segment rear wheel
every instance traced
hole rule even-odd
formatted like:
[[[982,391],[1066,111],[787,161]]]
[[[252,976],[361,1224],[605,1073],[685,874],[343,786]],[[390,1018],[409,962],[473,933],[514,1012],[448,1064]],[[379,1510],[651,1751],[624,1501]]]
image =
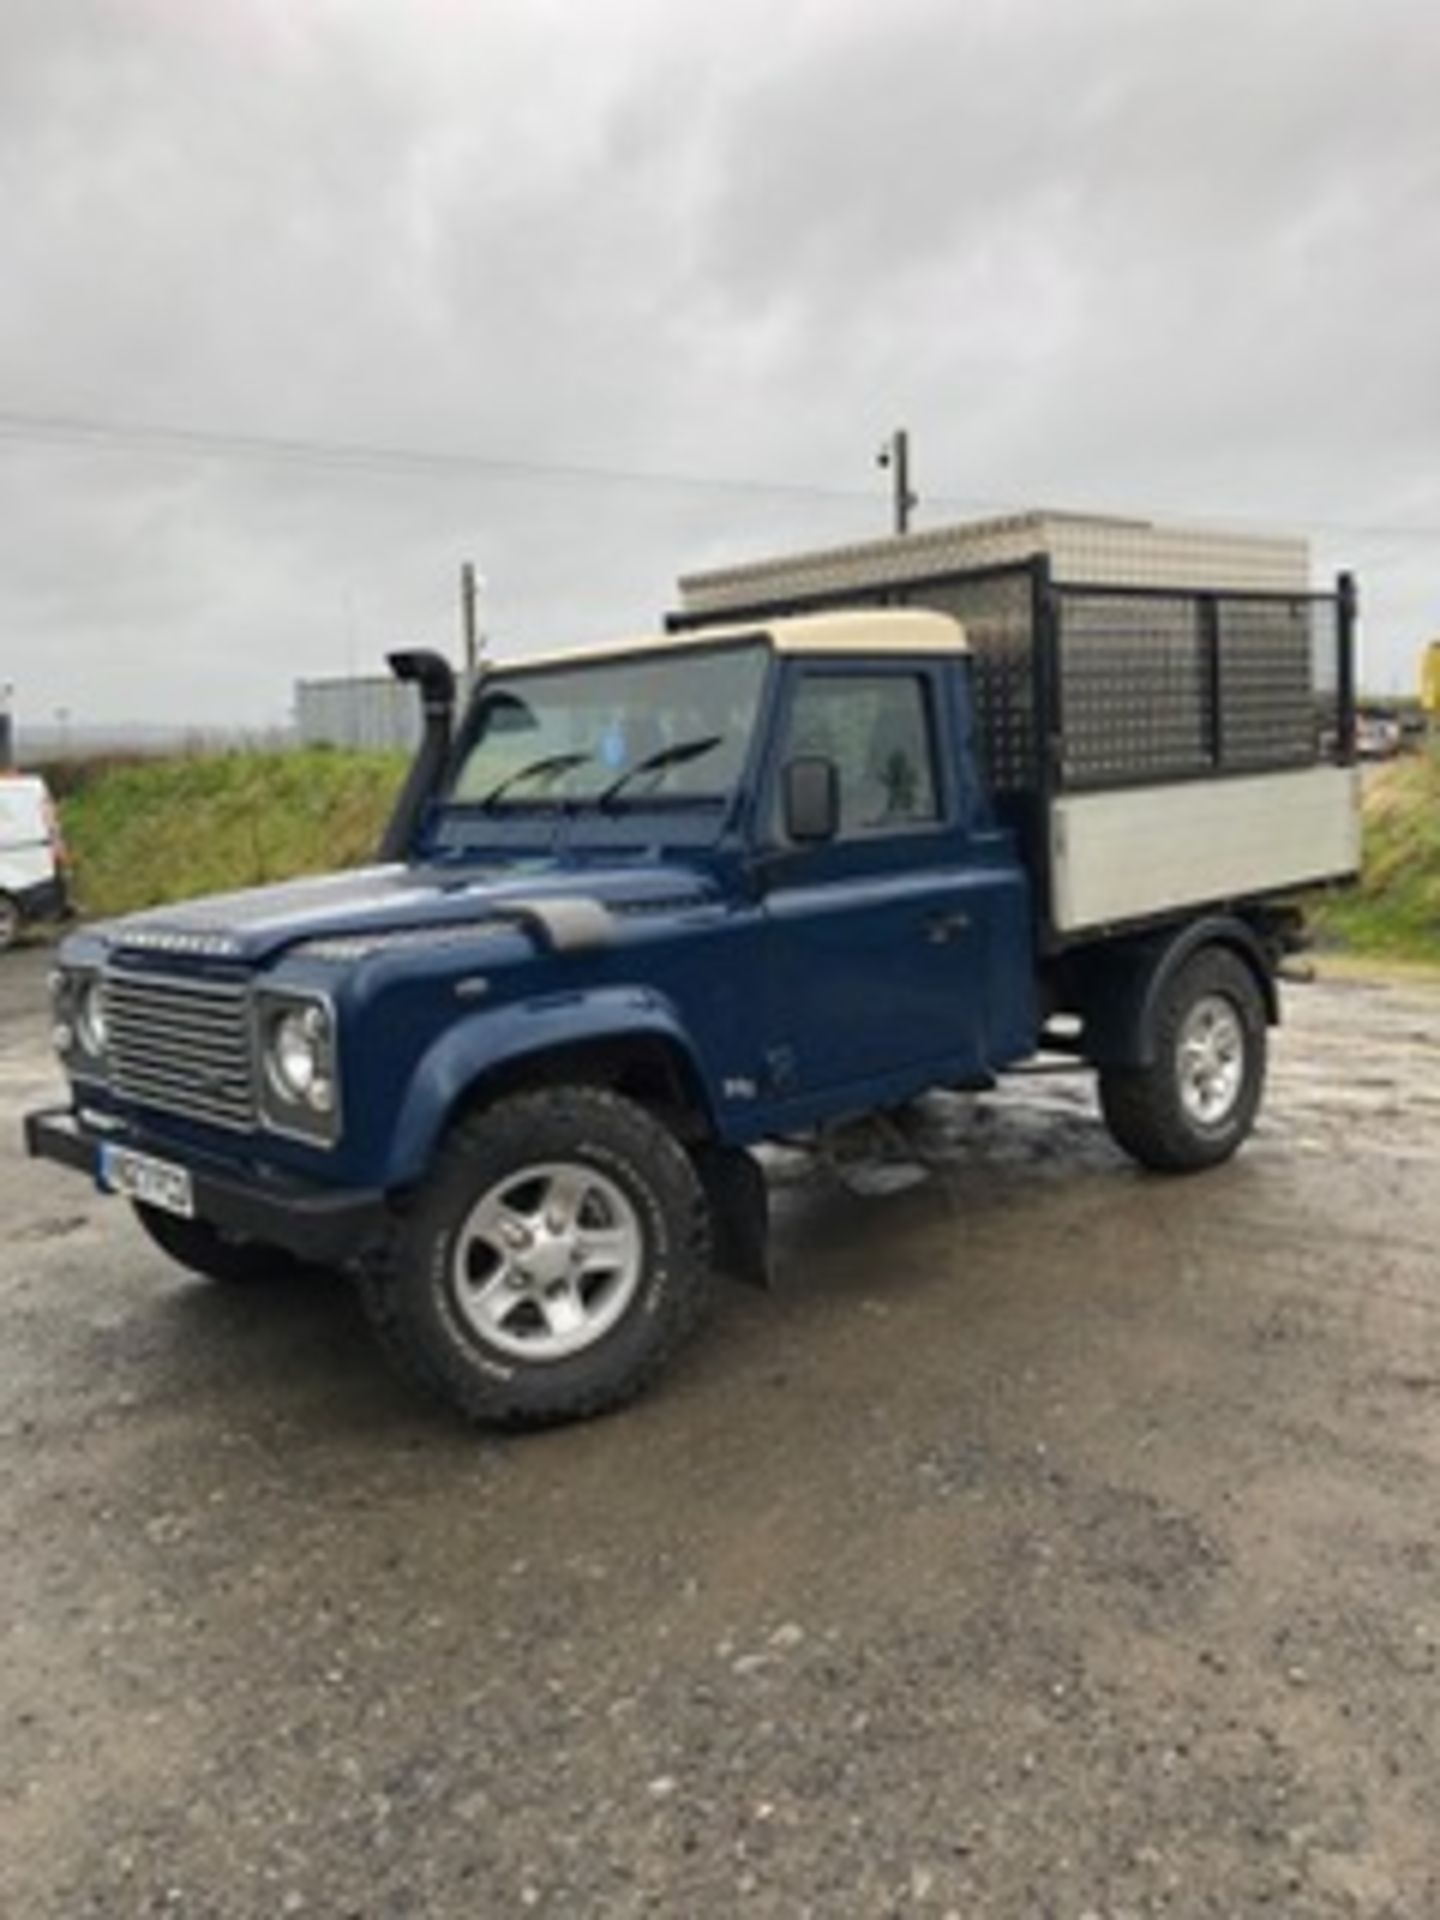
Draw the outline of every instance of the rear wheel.
[[[1156,1014],[1152,1063],[1146,1067],[1100,1070],[1099,1085],[1102,1113],[1116,1142],[1142,1165],[1161,1171],[1195,1171],[1219,1164],[1231,1156],[1252,1130],[1263,1092],[1266,1061],[1267,1013],[1250,967],[1229,949],[1210,947],[1189,958],[1163,989]]]
[[[518,1094],[466,1119],[454,1129],[405,1217],[388,1258],[362,1276],[368,1309],[384,1347],[417,1380],[473,1421],[505,1426],[537,1426],[585,1417],[623,1404],[651,1380],[696,1325],[713,1292],[704,1192],[689,1157],[671,1133],[642,1106],[602,1089],[575,1085]]]
[[[267,1243],[230,1236],[208,1222],[172,1215],[141,1203],[133,1203],[134,1215],[150,1239],[176,1263],[205,1278],[227,1283],[248,1285],[292,1277],[298,1270],[298,1263],[288,1253]]]

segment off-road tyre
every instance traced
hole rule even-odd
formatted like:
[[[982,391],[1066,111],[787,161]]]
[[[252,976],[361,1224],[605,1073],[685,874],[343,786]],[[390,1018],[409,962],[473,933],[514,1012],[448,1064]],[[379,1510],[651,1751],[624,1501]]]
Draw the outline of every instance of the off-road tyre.
[[[1101,1069],[1098,1092],[1104,1121],[1117,1144],[1145,1168],[1170,1173],[1194,1172],[1214,1167],[1231,1157],[1251,1131],[1261,1102],[1265,1080],[1267,1028],[1265,1005],[1253,974],[1245,962],[1230,949],[1210,945],[1190,957],[1164,986],[1155,1016],[1152,1062],[1149,1066]],[[1243,1043],[1240,1083],[1232,1103],[1212,1124],[1198,1117],[1183,1097],[1181,1047],[1187,1021],[1201,1002],[1220,999],[1233,1011]]]
[[[185,1219],[135,1201],[131,1206],[137,1221],[155,1245],[177,1263],[200,1277],[226,1284],[252,1286],[292,1279],[301,1269],[291,1254],[268,1243],[228,1236],[211,1223],[198,1219]]]
[[[403,1206],[388,1248],[364,1262],[358,1276],[362,1300],[381,1348],[404,1376],[475,1424],[513,1429],[542,1427],[589,1418],[625,1405],[649,1385],[698,1326],[715,1294],[705,1193],[689,1156],[669,1129],[640,1104],[601,1088],[577,1084],[517,1093],[467,1115],[452,1128],[429,1176]],[[534,1361],[496,1349],[456,1306],[455,1249],[473,1209],[509,1175],[539,1163],[580,1164],[617,1185],[636,1213],[644,1248],[640,1283],[621,1319],[592,1345],[564,1358]]]

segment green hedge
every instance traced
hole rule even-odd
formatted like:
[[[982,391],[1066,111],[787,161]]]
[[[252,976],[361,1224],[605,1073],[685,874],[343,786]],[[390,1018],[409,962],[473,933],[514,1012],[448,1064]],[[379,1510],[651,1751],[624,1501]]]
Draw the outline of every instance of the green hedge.
[[[209,892],[230,890],[362,862],[372,857],[407,766],[403,756],[315,749],[280,752],[240,752],[96,766],[77,779],[59,807],[74,866],[75,890],[82,911],[102,917]]]
[[[1315,920],[1323,939],[1356,951],[1440,965],[1440,751],[1432,750],[1379,766],[1368,773],[1365,802],[1365,847],[1362,879],[1356,888],[1322,903]]]

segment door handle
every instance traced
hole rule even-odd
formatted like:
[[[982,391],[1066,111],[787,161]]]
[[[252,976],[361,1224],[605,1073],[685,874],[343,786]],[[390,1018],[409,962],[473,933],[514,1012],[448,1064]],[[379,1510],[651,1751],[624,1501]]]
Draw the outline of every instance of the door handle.
[[[962,910],[936,912],[927,916],[924,923],[925,937],[932,944],[944,944],[956,940],[969,930],[971,923],[969,914]]]

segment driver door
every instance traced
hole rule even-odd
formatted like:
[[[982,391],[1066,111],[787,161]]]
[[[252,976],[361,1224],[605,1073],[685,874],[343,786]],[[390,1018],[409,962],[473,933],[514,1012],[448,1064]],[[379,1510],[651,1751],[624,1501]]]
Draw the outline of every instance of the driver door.
[[[853,1090],[858,1104],[889,1098],[886,1082],[961,1080],[984,1069],[984,878],[966,858],[969,842],[941,663],[926,660],[855,664],[817,659],[792,662],[769,807],[772,838],[779,843],[766,900],[768,957],[765,1079],[770,1098],[799,1106]],[[830,759],[839,773],[840,821],[834,840],[805,846],[787,846],[779,801],[779,769],[793,757],[810,755]]]

